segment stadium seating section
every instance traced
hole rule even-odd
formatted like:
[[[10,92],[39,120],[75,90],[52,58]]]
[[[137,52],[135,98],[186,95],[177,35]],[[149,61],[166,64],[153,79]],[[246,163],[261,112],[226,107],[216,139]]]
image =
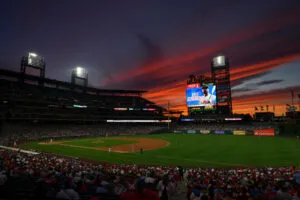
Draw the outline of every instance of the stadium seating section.
[[[0,93],[1,111],[5,118],[17,120],[31,119],[38,120],[75,120],[80,121],[84,120],[89,121],[93,121],[109,119],[162,119],[164,118],[162,114],[163,108],[158,106],[144,98],[138,95],[124,94],[114,94],[114,93],[102,95],[91,94],[86,92],[81,92],[67,88],[39,87],[41,86],[26,83],[22,84],[18,82],[5,79],[0,79]],[[128,110],[117,110],[114,108],[125,108]],[[144,109],[146,108],[154,108],[150,111]]]
[[[5,150],[0,152],[0,199],[81,199],[85,200],[94,199],[108,200],[127,199],[126,196],[135,194],[141,200],[150,196],[155,200],[159,199],[157,194],[161,195],[165,185],[169,199],[173,200],[188,199],[258,199],[299,199],[300,195],[299,184],[295,182],[293,175],[294,167],[269,168],[265,167],[261,168],[235,168],[225,169],[203,168],[190,168],[153,166],[119,165],[100,164],[83,161],[77,159],[47,154],[32,155],[15,151]]]

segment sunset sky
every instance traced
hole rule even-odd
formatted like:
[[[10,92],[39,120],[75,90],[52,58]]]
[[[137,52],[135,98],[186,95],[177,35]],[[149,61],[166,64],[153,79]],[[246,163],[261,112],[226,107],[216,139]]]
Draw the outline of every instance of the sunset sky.
[[[277,115],[281,115],[285,110],[285,105],[291,103],[291,89],[295,91],[295,104],[299,106],[297,96],[300,92],[300,0],[294,0],[225,0],[181,0],[74,0],[2,0],[0,8],[0,63],[2,68],[18,71],[20,66],[20,58],[28,52],[33,51],[45,57],[46,63],[46,77],[70,82],[71,72],[74,67],[79,66],[86,68],[89,74],[89,84],[94,87],[110,89],[141,89],[150,91],[144,96],[159,104],[165,106],[170,102],[172,109],[186,110],[185,101],[185,92],[186,80],[190,74],[205,73],[210,73],[210,59],[215,56],[221,54],[229,58],[231,69],[233,108],[234,113],[254,113],[254,106],[270,105],[269,110],[273,112],[273,104]]]

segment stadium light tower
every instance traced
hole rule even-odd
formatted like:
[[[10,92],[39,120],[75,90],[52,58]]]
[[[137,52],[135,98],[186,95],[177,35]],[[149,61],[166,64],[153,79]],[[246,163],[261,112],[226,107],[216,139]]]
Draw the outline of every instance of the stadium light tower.
[[[88,73],[83,67],[77,66],[77,67],[73,69],[72,73],[71,82],[74,85],[81,85],[85,87],[87,87],[88,83]],[[81,83],[83,80],[83,84]]]
[[[217,112],[221,114],[225,114],[229,115],[232,114],[232,103],[231,94],[230,73],[230,67],[228,58],[222,55],[221,55],[214,57],[211,62],[212,76],[213,81],[216,85],[217,97]]]
[[[39,84],[42,85],[43,85],[43,80],[45,77],[45,69],[46,65],[43,57],[38,55],[38,54],[33,52],[29,52],[27,56],[23,56],[21,62],[21,68],[20,70],[22,75],[25,75],[26,73],[26,69],[28,68],[32,68],[36,69],[40,71],[40,77],[41,79]],[[21,76],[23,77],[19,80],[23,82],[24,80],[24,76]]]

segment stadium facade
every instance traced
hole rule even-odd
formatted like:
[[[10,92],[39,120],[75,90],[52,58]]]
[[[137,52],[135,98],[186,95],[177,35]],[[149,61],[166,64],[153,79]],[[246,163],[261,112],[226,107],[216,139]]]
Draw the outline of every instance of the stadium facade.
[[[110,122],[114,120],[118,120],[118,122],[168,122],[167,118],[163,114],[166,110],[141,96],[147,91],[133,90],[113,90],[93,88],[88,86],[88,72],[83,68],[78,67],[73,70],[70,82],[59,81],[54,79],[45,78],[46,65],[43,58],[34,53],[30,53],[22,58],[20,72],[11,71],[2,69],[0,71],[0,77],[1,93],[0,97],[1,107],[1,119],[5,121],[45,121],[104,122]],[[28,73],[29,69],[39,71],[38,75],[33,75]]]

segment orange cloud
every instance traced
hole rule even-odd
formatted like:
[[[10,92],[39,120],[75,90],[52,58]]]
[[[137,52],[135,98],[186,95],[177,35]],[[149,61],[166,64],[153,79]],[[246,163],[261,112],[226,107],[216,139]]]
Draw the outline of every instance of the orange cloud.
[[[186,114],[187,110],[185,103],[185,94],[186,80],[177,81],[172,84],[165,85],[152,89],[144,95],[144,97],[160,105],[166,105],[169,101],[172,109],[181,110]],[[253,109],[255,105],[262,104],[267,105],[274,104],[278,105],[282,103],[279,101],[285,100],[290,98],[290,94],[288,90],[288,92],[277,94],[279,93],[275,93],[260,94],[257,96],[252,96],[245,99],[239,97],[233,98],[233,112],[238,113],[244,112],[253,113],[254,111]],[[282,64],[293,60],[297,58],[300,58],[300,54],[292,55],[263,62],[247,66],[239,67],[231,69],[231,80],[236,80],[259,74],[272,69]],[[281,112],[285,109],[280,110],[276,112]]]

